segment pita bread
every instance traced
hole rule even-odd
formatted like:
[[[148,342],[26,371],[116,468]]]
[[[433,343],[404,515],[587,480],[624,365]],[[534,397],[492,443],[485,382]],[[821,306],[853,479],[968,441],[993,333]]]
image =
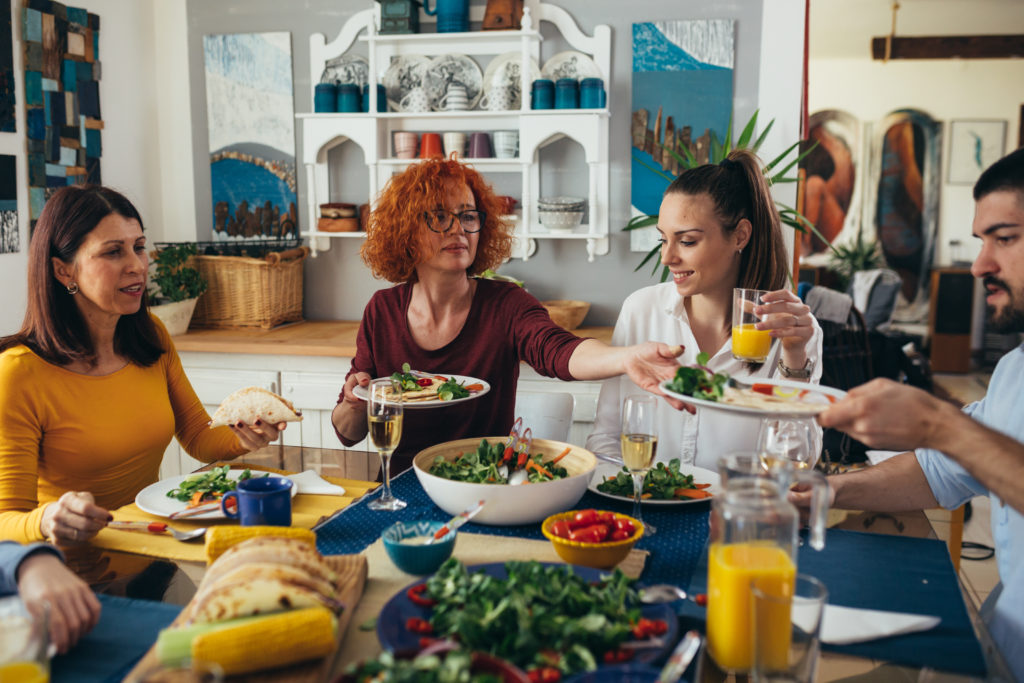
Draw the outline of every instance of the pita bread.
[[[804,398],[797,393],[790,396],[769,395],[746,388],[725,387],[720,403],[752,408],[768,412],[776,412],[790,414],[804,414],[810,416],[815,415],[827,409],[832,404],[821,394],[811,390]]]
[[[213,415],[210,426],[215,427],[236,424],[240,421],[252,426],[258,419],[271,424],[282,422],[301,421],[303,418],[290,402],[275,394],[260,387],[248,387],[239,390],[226,397]]]
[[[279,563],[262,562],[247,564],[235,567],[229,571],[221,573],[208,583],[205,578],[197,594],[201,596],[207,588],[212,590],[218,586],[262,578],[274,578],[292,582],[314,589],[325,598],[333,599],[337,597],[337,592],[333,584],[319,577],[311,575],[300,568]]]
[[[415,390],[396,391],[392,388],[387,391],[389,396],[394,396],[401,395],[402,402],[425,401],[437,399],[439,388],[446,382],[435,377],[430,377],[431,385]]]
[[[301,570],[311,577],[333,585],[337,579],[337,575],[315,549],[308,544],[293,538],[266,537],[250,539],[235,546],[224,552],[206,571],[200,589],[213,584],[236,569],[250,564],[257,565],[268,564],[290,566]]]
[[[337,600],[323,595],[307,581],[299,580],[284,572],[274,573],[259,571],[246,576],[241,575],[229,582],[222,580],[191,600],[185,623],[194,624],[216,622],[239,617],[270,613],[299,608],[321,606],[326,607],[337,613],[344,607]]]

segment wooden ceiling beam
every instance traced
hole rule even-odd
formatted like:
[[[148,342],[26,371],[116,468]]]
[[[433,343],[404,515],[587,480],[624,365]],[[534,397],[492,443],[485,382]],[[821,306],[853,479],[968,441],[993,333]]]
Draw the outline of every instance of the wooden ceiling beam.
[[[949,59],[953,58],[974,59],[999,59],[1024,57],[1024,34],[1011,35],[920,36],[910,37],[892,37],[889,59]],[[872,57],[876,60],[884,60],[886,56],[886,47],[887,37],[874,37],[872,41]]]

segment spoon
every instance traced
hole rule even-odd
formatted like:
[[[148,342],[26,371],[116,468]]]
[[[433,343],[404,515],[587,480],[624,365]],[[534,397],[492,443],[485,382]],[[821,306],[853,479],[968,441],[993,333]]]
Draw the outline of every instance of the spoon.
[[[678,681],[700,649],[703,639],[697,630],[690,630],[684,637],[677,646],[658,676],[657,683],[674,683]]]
[[[656,604],[672,602],[679,600],[689,600],[697,604],[702,606],[706,604],[706,596],[700,594],[696,596],[692,596],[682,589],[677,586],[670,584],[656,584],[642,587],[640,599],[642,603],[649,604]]]
[[[207,528],[201,528],[185,531],[180,531],[164,523],[154,522],[150,523],[139,521],[113,521],[108,523],[108,528],[130,531],[144,532],[160,534],[169,534],[178,541],[188,541],[201,538],[205,535]]]
[[[430,545],[445,536],[453,530],[457,529],[466,523],[480,511],[486,502],[485,500],[481,500],[470,506],[465,510],[454,517],[447,523],[435,532],[423,545]]]

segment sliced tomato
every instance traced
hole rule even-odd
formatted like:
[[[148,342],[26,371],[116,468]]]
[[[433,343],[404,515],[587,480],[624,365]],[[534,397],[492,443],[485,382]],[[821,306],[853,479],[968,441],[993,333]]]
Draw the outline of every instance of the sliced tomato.
[[[754,383],[751,388],[752,391],[766,395],[770,396],[773,395],[775,389],[774,385],[762,383]]]

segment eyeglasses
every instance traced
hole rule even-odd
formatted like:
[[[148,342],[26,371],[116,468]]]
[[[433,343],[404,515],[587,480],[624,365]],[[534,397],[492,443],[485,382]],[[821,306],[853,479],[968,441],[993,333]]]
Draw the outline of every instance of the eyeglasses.
[[[467,210],[457,213],[441,209],[423,212],[429,230],[438,233],[446,233],[453,227],[456,216],[464,232],[469,233],[479,232],[486,218],[486,212],[477,210]]]

